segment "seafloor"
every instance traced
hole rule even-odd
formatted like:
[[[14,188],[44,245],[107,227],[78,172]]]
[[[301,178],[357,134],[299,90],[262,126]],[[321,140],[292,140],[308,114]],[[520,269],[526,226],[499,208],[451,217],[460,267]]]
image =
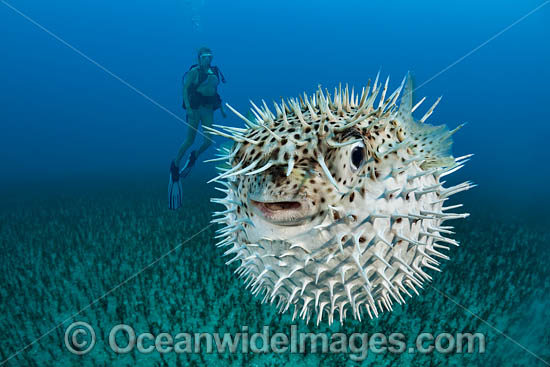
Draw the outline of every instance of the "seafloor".
[[[113,325],[123,323],[133,326],[137,332],[167,333],[190,332],[239,332],[244,324],[253,332],[261,332],[264,325],[272,326],[272,332],[290,333],[291,314],[277,315],[273,306],[260,304],[233,274],[236,265],[225,266],[222,250],[214,246],[215,226],[207,228],[214,205],[207,200],[215,192],[201,183],[189,188],[183,209],[176,213],[167,210],[164,185],[137,188],[127,191],[124,186],[44,197],[5,200],[0,216],[0,329],[3,333],[0,343],[0,366],[294,366],[356,366],[347,353],[245,353],[186,353],[116,354],[107,347],[108,332]],[[440,353],[369,354],[362,365],[377,366],[546,366],[536,356],[550,362],[550,285],[549,236],[542,226],[530,226],[528,218],[518,222],[488,208],[479,209],[472,204],[464,208],[472,214],[468,219],[453,221],[461,247],[451,249],[451,260],[444,264],[442,273],[430,272],[435,280],[404,306],[396,305],[393,313],[386,313],[374,320],[336,322],[333,326],[297,323],[300,331],[383,333],[401,332],[412,337],[422,332],[442,333],[475,332],[486,334],[486,350],[484,354]],[[89,355],[75,356],[64,347],[64,329],[73,321],[86,321],[95,328],[98,341]],[[448,294],[461,307],[441,294]]]

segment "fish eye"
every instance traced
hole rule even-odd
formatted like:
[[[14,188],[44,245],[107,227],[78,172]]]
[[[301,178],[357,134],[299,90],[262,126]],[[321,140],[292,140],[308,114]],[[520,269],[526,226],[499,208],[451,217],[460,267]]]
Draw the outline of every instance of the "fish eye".
[[[365,147],[363,143],[362,142],[357,144],[352,148],[350,159],[351,159],[351,168],[353,172],[357,171],[359,169],[363,162],[365,157]]]

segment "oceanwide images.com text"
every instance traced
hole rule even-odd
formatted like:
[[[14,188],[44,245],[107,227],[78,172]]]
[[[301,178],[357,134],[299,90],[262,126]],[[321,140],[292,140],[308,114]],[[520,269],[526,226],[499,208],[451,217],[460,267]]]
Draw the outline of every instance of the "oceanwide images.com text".
[[[264,326],[261,332],[250,330],[248,326],[242,326],[240,332],[232,333],[181,332],[175,333],[163,332],[155,334],[148,332],[137,332],[130,325],[120,324],[112,327],[108,334],[108,339],[103,342],[113,353],[124,354],[135,352],[146,354],[155,353],[163,354],[168,353],[345,353],[354,361],[364,361],[370,352],[377,354],[388,353],[396,354],[409,353],[418,353],[422,354],[437,353],[447,354],[452,353],[485,353],[485,336],[480,333],[421,333],[411,339],[402,333],[396,332],[388,334],[380,333],[356,333],[348,334],[337,332],[299,332],[297,325],[291,325],[290,333],[272,332],[271,327]],[[92,351],[96,342],[96,333],[92,326],[84,322],[75,322],[67,327],[64,340],[66,348],[73,354],[83,355]]]

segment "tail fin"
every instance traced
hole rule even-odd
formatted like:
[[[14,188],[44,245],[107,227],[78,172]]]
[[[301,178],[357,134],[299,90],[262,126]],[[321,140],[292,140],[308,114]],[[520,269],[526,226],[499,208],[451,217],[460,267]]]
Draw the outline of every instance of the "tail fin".
[[[422,141],[417,148],[411,147],[417,156],[424,156],[423,168],[427,168],[447,166],[454,164],[455,160],[451,153],[452,140],[451,135],[463,126],[463,124],[450,132],[445,125],[440,125],[436,126],[423,123],[430,116],[440,99],[435,103],[420,121],[415,120],[411,113],[417,108],[413,104],[414,81],[410,71],[407,75],[407,82],[401,98],[401,102],[397,117],[403,125],[409,136],[414,141]]]

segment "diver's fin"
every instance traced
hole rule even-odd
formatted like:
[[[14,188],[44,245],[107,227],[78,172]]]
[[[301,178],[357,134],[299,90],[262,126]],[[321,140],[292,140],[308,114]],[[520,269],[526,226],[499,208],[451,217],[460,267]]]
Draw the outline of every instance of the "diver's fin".
[[[189,173],[191,169],[194,165],[196,161],[196,152],[193,150],[190,154],[187,161],[185,165],[179,172],[179,177],[181,178],[185,178]]]
[[[168,187],[168,207],[172,210],[176,210],[180,208],[182,204],[182,197],[183,191],[181,183],[180,178],[179,170],[174,161],[172,161],[170,169],[170,175]]]

